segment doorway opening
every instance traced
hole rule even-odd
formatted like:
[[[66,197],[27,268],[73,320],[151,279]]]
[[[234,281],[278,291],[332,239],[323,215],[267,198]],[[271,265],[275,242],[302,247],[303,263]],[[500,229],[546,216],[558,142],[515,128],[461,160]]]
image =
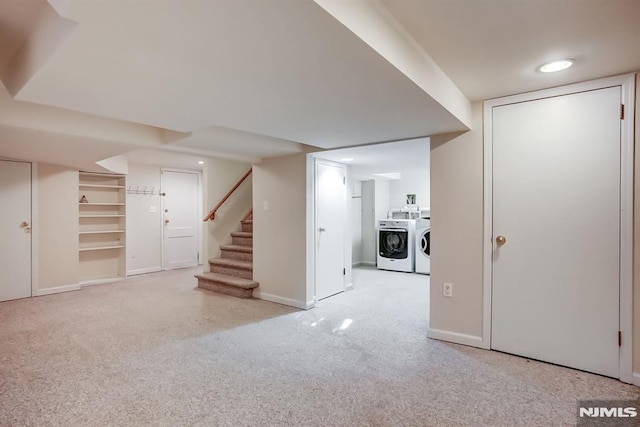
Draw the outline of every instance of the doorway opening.
[[[401,274],[421,274],[428,294],[430,263],[416,262],[416,256],[430,259],[430,242],[422,249],[422,240],[428,241],[430,236],[430,222],[425,218],[430,218],[430,175],[429,171],[430,147],[429,137],[410,140],[335,150],[309,154],[314,166],[318,162],[329,162],[346,167],[346,191],[344,227],[344,262],[339,267],[344,269],[344,290],[354,287],[354,268],[365,268],[382,271],[407,272]],[[318,221],[317,178],[314,174],[313,217],[310,221],[314,230],[308,234],[313,237],[314,286],[318,289],[317,272],[320,267],[317,262],[318,243],[322,237],[319,231],[322,226]],[[390,261],[385,264],[379,263],[381,222],[386,222],[383,242],[395,248],[393,257],[389,257],[384,260],[395,258],[399,261]],[[416,228],[419,219],[425,219],[420,224],[419,233]],[[314,301],[321,299],[316,292]],[[418,263],[421,269],[416,273]]]

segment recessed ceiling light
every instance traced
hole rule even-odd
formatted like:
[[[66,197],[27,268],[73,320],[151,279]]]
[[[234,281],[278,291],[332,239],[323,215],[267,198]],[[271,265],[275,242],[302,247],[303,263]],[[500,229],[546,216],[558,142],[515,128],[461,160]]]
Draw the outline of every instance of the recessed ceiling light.
[[[343,158],[339,160],[346,162],[349,162],[355,160],[352,158]]]
[[[539,67],[539,71],[545,73],[555,72],[567,69],[573,65],[574,61],[570,59],[562,59],[564,60],[553,61],[545,64]]]
[[[204,163],[205,162],[201,160],[199,161],[198,162],[199,165],[203,165]]]

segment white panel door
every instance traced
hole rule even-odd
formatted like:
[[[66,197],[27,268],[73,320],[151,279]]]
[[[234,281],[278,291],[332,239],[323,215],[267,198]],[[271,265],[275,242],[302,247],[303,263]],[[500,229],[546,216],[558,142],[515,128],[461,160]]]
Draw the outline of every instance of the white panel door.
[[[163,199],[163,269],[170,269],[197,266],[199,261],[199,232],[201,224],[199,206],[199,177],[197,173],[171,171],[163,170],[162,175],[162,190],[165,195]]]
[[[31,163],[0,161],[0,301],[12,300],[31,296]]]
[[[621,99],[620,86],[503,106],[493,107],[493,250],[492,345],[494,349],[614,377],[619,375],[618,332],[619,328],[620,198],[621,121],[619,115]],[[495,243],[498,235],[507,239],[504,244]]]
[[[316,210],[316,296],[319,300],[344,291],[345,287],[344,280],[344,264],[346,229],[347,218],[346,213],[346,202],[345,167],[317,162],[316,175],[316,187],[317,191]]]

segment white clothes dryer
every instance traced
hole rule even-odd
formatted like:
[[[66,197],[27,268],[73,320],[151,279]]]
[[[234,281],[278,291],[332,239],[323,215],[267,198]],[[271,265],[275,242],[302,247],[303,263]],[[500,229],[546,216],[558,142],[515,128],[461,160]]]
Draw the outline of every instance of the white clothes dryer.
[[[430,253],[431,249],[430,240],[430,218],[420,218],[416,220],[416,233],[415,264],[415,273],[430,274]]]
[[[405,272],[414,272],[415,226],[415,220],[407,220],[397,219],[395,220],[380,220],[378,226],[378,235],[377,241],[378,245],[377,262],[377,267],[380,269]]]

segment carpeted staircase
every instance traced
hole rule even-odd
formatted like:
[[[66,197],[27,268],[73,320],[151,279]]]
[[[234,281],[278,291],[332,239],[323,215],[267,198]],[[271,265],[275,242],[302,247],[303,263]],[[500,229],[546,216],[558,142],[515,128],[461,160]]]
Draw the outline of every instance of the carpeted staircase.
[[[252,298],[254,289],[260,285],[252,280],[253,274],[253,225],[252,214],[245,220],[241,221],[242,231],[231,232],[232,244],[221,246],[221,258],[213,258],[209,260],[210,272],[199,274],[195,276],[198,280],[198,287],[204,289],[243,298]]]

